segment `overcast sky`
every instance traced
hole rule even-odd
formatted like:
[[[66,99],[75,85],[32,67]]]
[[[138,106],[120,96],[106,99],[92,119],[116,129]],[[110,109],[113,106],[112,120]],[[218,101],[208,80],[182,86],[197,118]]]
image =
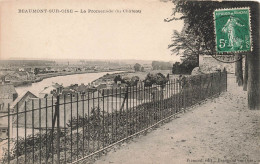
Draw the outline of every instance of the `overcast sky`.
[[[1,3],[1,44],[0,59],[17,58],[41,58],[60,59],[64,58],[83,59],[132,59],[172,61],[178,59],[166,48],[171,41],[171,36],[174,29],[181,30],[183,25],[182,21],[178,21],[167,23],[163,20],[171,15],[173,6],[171,2],[164,3],[158,0],[148,1],[143,0],[135,1],[116,0],[108,1],[104,0],[86,1],[81,0],[73,1],[48,1],[29,1],[11,2]],[[102,9],[121,10],[125,9],[136,10],[141,10],[141,14],[119,13],[94,14],[86,13],[43,13],[35,14],[18,13],[18,9],[71,9],[75,10]]]

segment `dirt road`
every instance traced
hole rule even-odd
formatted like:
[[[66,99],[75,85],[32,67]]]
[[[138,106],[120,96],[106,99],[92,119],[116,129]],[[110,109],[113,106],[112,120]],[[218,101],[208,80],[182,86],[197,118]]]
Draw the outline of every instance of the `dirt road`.
[[[222,164],[229,163],[248,164],[260,163],[260,111],[251,111],[247,109],[247,97],[246,92],[242,91],[242,87],[237,87],[234,76],[229,75],[228,86],[228,92],[223,93],[220,97],[210,100],[209,100],[185,113],[145,135],[140,136],[127,143],[122,144],[119,148],[115,148],[106,155],[95,162],[97,164],[106,164],[110,163],[117,164],[167,164],[171,163],[176,164],[194,163],[198,164],[203,163],[218,163]]]

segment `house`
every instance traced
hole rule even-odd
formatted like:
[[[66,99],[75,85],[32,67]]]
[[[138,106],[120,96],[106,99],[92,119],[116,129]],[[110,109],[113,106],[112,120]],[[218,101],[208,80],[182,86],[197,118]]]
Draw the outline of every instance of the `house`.
[[[18,71],[20,72],[16,72],[13,74],[17,77],[18,77],[19,80],[28,80],[28,76],[29,76],[27,72],[25,71]]]
[[[31,99],[36,98],[38,97],[29,91],[27,91],[25,92],[20,95],[19,95],[15,101],[11,103],[10,108],[10,109],[14,109],[14,111],[16,111],[15,109],[18,109],[16,108],[20,109],[24,106],[25,102],[27,102]]]
[[[10,104],[14,101],[15,101],[18,96],[18,95],[13,85],[11,84],[0,84],[0,116],[7,115],[8,109],[8,104]],[[1,117],[0,120],[0,139],[6,139],[8,136],[8,117]],[[10,120],[12,119],[11,117]],[[10,126],[12,126],[11,124]]]
[[[128,87],[129,86],[125,83],[123,83],[119,85],[119,87],[124,88]]]
[[[1,141],[1,140],[9,138],[8,137],[8,117],[4,117],[0,118],[0,143]],[[7,112],[0,112],[0,116],[7,115]]]
[[[19,68],[18,71],[21,72],[25,71],[25,68]]]
[[[6,80],[13,81],[18,81],[23,80],[24,81],[28,80],[29,74],[28,76],[28,72],[24,71],[16,71],[12,73],[8,73],[10,74],[6,75],[6,78],[5,76]]]
[[[89,88],[89,86],[88,85],[84,85],[83,83],[77,87],[76,90],[78,92],[82,94],[87,93]]]
[[[44,90],[43,90],[39,93],[39,97],[42,98],[51,97],[62,93],[63,87],[63,86],[57,83],[53,83],[52,85],[44,88]]]
[[[4,74],[6,75],[0,75],[0,82],[1,84],[5,84],[10,83],[10,80],[9,80],[5,77],[9,74]]]
[[[72,84],[69,86],[65,88],[68,88],[76,91],[78,87],[78,84]]]
[[[144,87],[144,84],[140,79],[137,83],[137,88]]]
[[[65,98],[69,98],[70,100],[70,96],[75,97],[77,96],[77,92],[74,90],[67,87],[63,89],[62,92],[61,96],[64,97],[65,95]]]
[[[45,67],[45,72],[50,72],[51,70],[50,66],[49,68],[48,66],[46,69]]]
[[[99,90],[107,88],[107,84],[103,83],[101,84],[100,84],[96,87],[98,91]]]
[[[24,68],[24,71],[31,73],[34,73],[34,69],[30,67],[26,67],[28,68]]]
[[[35,77],[34,73],[25,71],[14,71],[16,72],[9,73],[5,75],[4,79],[6,82],[15,81],[24,81],[31,80],[35,79]]]
[[[11,84],[0,84],[0,111],[7,111],[8,109],[8,104],[11,104],[18,96],[18,95],[13,85]]]

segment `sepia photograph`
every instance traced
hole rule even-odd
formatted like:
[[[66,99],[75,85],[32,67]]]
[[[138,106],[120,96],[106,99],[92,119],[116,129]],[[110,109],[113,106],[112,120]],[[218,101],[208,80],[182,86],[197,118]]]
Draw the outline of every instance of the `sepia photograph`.
[[[80,0],[0,0],[0,163],[7,164],[151,164],[260,164],[260,98],[259,7],[260,1],[193,0]]]

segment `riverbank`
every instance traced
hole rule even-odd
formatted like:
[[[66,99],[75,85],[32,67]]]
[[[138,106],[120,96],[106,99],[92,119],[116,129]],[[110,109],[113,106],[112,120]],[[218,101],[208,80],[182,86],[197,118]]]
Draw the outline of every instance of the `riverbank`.
[[[36,79],[34,80],[22,81],[18,81],[12,82],[15,87],[18,87],[30,85],[33,83],[36,83],[48,78],[56,77],[60,76],[64,76],[78,74],[95,73],[107,72],[124,71],[129,71],[127,70],[103,70],[101,71],[88,71],[72,72],[61,72],[55,73],[41,74],[37,75]]]

